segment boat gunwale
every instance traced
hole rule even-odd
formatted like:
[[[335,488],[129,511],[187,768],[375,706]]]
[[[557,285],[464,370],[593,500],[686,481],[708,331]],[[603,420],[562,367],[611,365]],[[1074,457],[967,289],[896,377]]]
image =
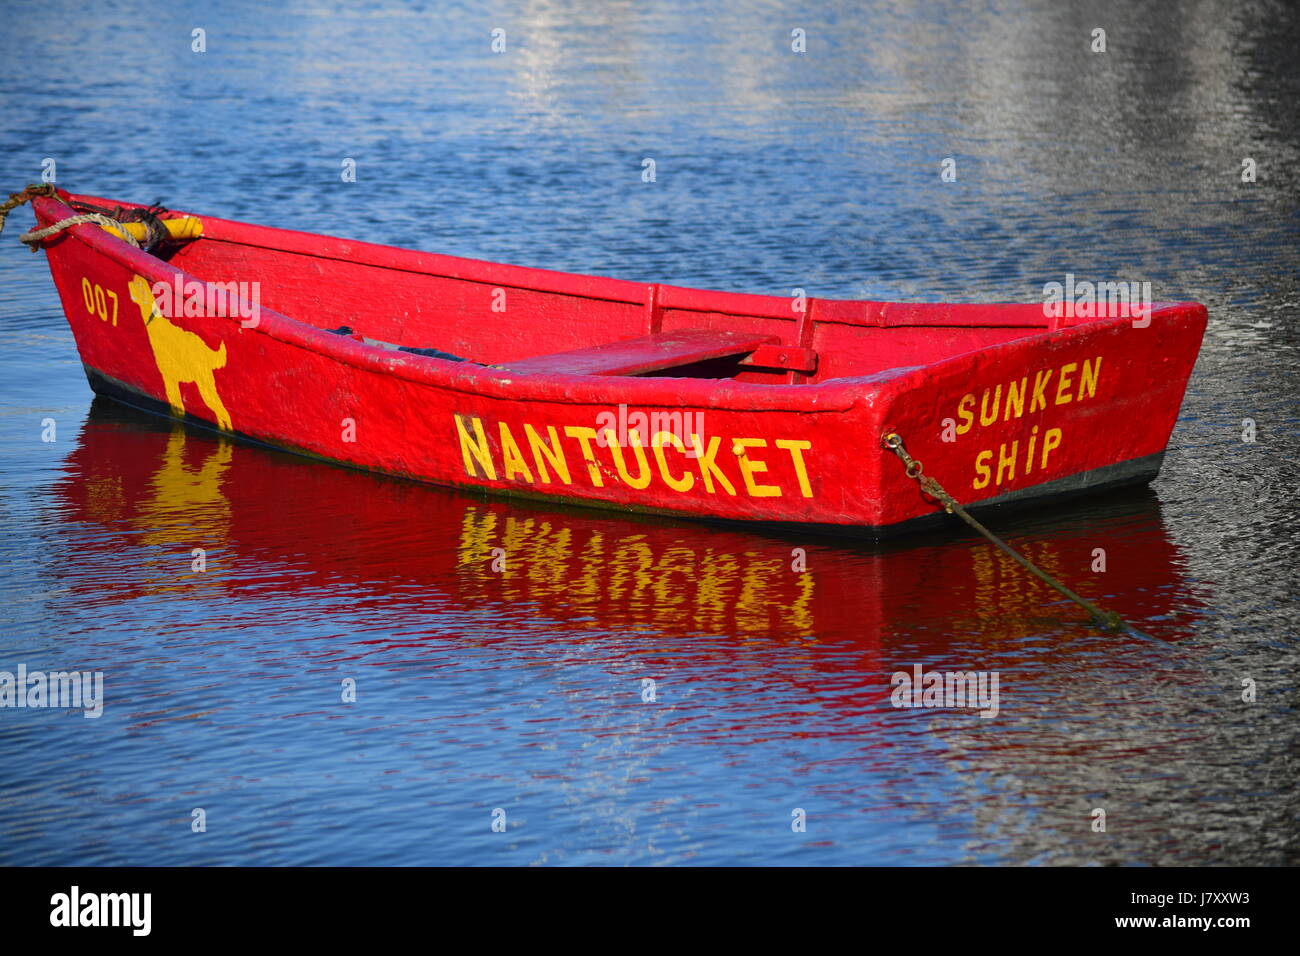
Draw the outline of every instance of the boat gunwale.
[[[988,325],[976,322],[946,323],[905,322],[898,325],[845,321],[840,324],[880,327],[1039,328],[1037,332],[958,353],[925,364],[886,369],[863,376],[842,377],[811,384],[769,384],[720,379],[583,375],[547,372],[519,374],[485,365],[462,363],[368,345],[262,306],[257,326],[244,327],[238,315],[204,317],[234,323],[236,333],[259,332],[276,341],[358,369],[393,376],[417,384],[488,398],[559,404],[683,408],[688,407],[755,412],[846,412],[863,403],[873,404],[887,382],[893,392],[923,384],[927,377],[1033,342],[1037,348],[1083,334],[1094,334],[1132,323],[1130,318],[1093,319],[1050,329],[1039,305],[882,303],[853,300],[808,299],[820,307],[816,322],[832,321],[838,306],[877,307],[882,321],[888,309],[952,309],[985,312],[1033,309],[1040,320],[1035,324]],[[477,265],[519,274],[647,290],[655,286],[623,280],[487,262],[203,216],[205,240],[248,245],[236,239],[207,236],[207,223],[375,251],[390,255]],[[52,246],[71,237],[118,264],[155,281],[191,280],[208,285],[210,281],[135,247],[92,223],[81,223],[45,241]],[[58,197],[38,197],[33,203],[39,218],[53,222],[76,213],[63,198],[135,208],[143,205],[62,191]],[[659,285],[661,297],[665,291],[740,302],[780,302],[788,310],[791,301],[787,298]],[[267,245],[267,249],[465,281],[487,281],[445,273]],[[586,290],[542,288],[532,284],[513,287],[635,304],[646,299],[605,296]],[[1205,308],[1194,302],[1153,302],[1150,317]],[[700,308],[696,311],[773,318],[751,309]],[[663,308],[683,308],[661,298]]]
[[[324,234],[258,224],[173,209],[168,212],[201,219],[204,224],[203,240],[408,273],[642,307],[650,289],[657,289],[656,304],[663,309],[796,321],[791,297],[698,288],[547,269],[425,251]],[[809,309],[816,309],[816,323],[878,328],[918,327],[937,328],[1050,328],[1039,303],[914,303],[816,297],[805,297]],[[142,204],[83,194],[68,194],[73,200],[127,208],[150,208]]]

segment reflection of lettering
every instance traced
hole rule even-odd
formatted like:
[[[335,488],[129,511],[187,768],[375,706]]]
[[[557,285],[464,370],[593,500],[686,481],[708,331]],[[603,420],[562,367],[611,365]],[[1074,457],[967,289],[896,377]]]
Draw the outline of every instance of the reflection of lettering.
[[[602,529],[587,531],[537,518],[524,518],[469,506],[463,517],[457,558],[458,578],[467,598],[539,603],[559,600],[574,617],[574,627],[599,628],[615,617],[628,629],[685,627],[704,632],[769,634],[776,619],[787,632],[808,637],[815,632],[813,617],[816,575],[792,573],[782,557],[705,546],[693,547],[675,539],[670,546],[659,546],[638,532],[621,536]],[[493,574],[490,565],[494,549],[509,555],[510,574]]]
[[[967,393],[957,402],[955,418],[957,435],[1023,418],[1026,413],[1033,414],[1058,406],[1096,398],[1102,358],[1098,356],[1094,359],[1067,363],[1053,369],[1037,370],[1033,375],[983,388],[979,394]],[[1061,427],[1040,428],[1036,423],[1026,436],[1023,432],[995,448],[982,449],[974,456],[972,486],[976,490],[1000,486],[1051,467],[1054,453],[1062,444],[1063,434]]]
[[[499,420],[495,428],[478,416],[456,414],[453,419],[465,473],[472,478],[507,481],[521,484],[604,487],[610,481],[638,491],[656,486],[682,495],[690,492],[752,497],[815,496],[808,466],[813,444],[809,440],[736,437],[725,441],[716,434],[705,439],[693,432],[687,441],[667,430],[643,436],[637,428],[630,429],[623,443],[610,428],[599,435],[590,427],[514,425]]]

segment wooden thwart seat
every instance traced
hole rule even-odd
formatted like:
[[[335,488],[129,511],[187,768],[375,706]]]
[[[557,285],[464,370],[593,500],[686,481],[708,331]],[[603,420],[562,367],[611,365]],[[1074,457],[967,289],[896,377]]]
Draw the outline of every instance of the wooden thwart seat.
[[[762,346],[779,341],[775,336],[733,331],[711,330],[676,330],[587,348],[526,358],[502,363],[499,367],[518,372],[621,376],[634,376],[720,358],[749,355]]]

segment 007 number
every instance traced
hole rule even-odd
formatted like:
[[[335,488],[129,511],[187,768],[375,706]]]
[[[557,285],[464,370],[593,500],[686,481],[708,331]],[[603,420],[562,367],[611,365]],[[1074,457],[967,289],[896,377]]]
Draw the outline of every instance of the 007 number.
[[[92,315],[96,315],[103,321],[110,322],[114,327],[117,325],[119,297],[116,293],[97,284],[92,284],[88,278],[83,278],[81,284],[83,299],[87,309]],[[108,306],[108,300],[111,300],[111,315]]]

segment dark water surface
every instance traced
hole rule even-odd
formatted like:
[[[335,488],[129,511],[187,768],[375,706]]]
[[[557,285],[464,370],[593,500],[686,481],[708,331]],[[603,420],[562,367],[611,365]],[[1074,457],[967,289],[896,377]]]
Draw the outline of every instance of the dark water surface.
[[[0,709],[0,863],[1300,863],[1296,678],[1300,299],[1300,16],[1290,4],[963,4],[840,6],[604,3],[382,7],[315,3],[9,4],[0,49],[0,189],[35,182],[50,157],[65,188],[313,231],[522,264],[759,293],[972,301],[1032,301],[1063,275],[1151,280],[1156,298],[1206,302],[1211,322],[1162,475],[1150,488],[1002,521],[997,527],[1031,556],[1127,617],[1150,637],[1103,635],[970,538],[948,535],[880,548],[503,502],[373,477],[239,445],[92,400],[44,261],[15,242],[31,214],[16,212],[0,251],[0,668],[103,670],[107,703],[98,721],[64,710]],[[889,675],[916,666],[1000,673],[1001,713],[892,708]],[[193,547],[207,548],[207,572],[191,573]],[[791,548],[807,549],[807,573],[791,570]],[[342,159],[357,160],[358,182],[340,181]],[[792,29],[807,30],[807,53],[790,51]],[[1107,29],[1107,53],[1088,49],[1097,26]],[[191,53],[193,28],[206,29],[207,53]],[[510,555],[505,574],[490,569],[494,547]],[[943,158],[956,159],[957,182],[940,181]],[[656,159],[657,182],[641,182],[643,158]],[[1243,158],[1256,160],[1258,181],[1241,182]],[[490,51],[494,27],[506,30],[507,52]],[[1105,574],[1090,570],[1094,548],[1109,555]],[[657,702],[642,702],[643,678],[657,681]],[[506,810],[506,833],[491,832],[493,809]],[[343,680],[356,681],[357,702],[341,703]]]

